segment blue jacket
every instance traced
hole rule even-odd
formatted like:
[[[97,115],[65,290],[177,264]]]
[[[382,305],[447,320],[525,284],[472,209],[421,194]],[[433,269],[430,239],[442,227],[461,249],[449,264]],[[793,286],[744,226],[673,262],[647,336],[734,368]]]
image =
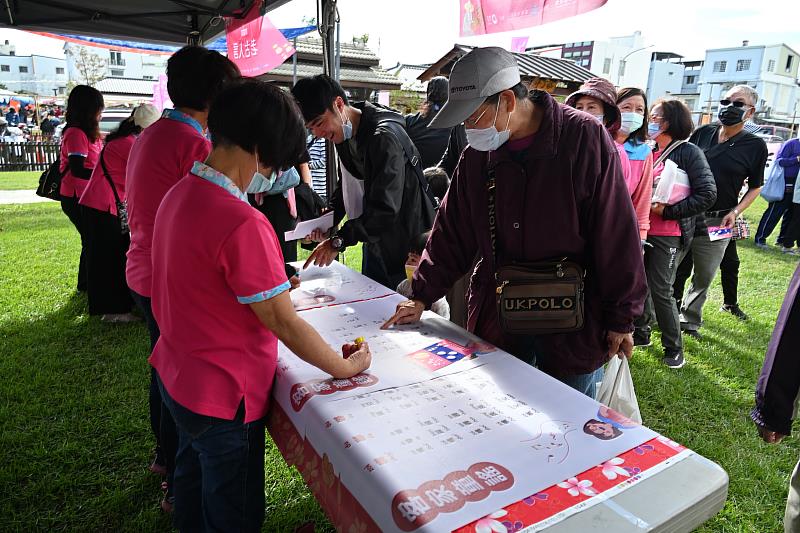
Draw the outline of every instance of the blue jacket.
[[[798,155],[800,155],[800,141],[796,138],[784,143],[781,147],[776,156],[776,161],[780,166],[784,168],[784,175],[787,182],[794,183],[800,170],[800,161],[798,161]]]

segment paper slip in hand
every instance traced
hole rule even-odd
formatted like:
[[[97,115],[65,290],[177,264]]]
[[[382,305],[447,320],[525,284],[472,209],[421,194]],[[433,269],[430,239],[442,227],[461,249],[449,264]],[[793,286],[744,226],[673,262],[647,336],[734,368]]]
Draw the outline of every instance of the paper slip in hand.
[[[715,226],[708,226],[708,232],[710,241],[716,241],[732,237],[732,228],[727,228]]]
[[[329,211],[329,212],[317,218],[299,222],[294,230],[285,232],[285,240],[290,241],[302,239],[306,237],[315,230],[327,231],[333,226],[334,220],[334,215],[333,211]]]

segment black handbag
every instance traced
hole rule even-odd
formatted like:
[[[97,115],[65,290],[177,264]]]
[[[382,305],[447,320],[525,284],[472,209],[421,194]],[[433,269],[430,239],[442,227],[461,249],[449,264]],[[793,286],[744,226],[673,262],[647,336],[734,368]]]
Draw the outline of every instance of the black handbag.
[[[104,154],[105,146],[100,154],[99,160],[103,173],[109,184],[113,193],[117,210],[117,216],[120,226],[120,230],[122,234],[126,234],[130,233],[130,229],[128,223],[127,207],[125,202],[121,200],[111,177],[104,162]]]
[[[61,200],[60,190],[61,180],[66,173],[66,169],[63,173],[60,169],[60,156],[57,156],[55,160],[40,176],[38,186],[36,190],[36,194],[41,197],[59,201]]]
[[[574,332],[582,329],[584,322],[584,269],[577,263],[566,258],[525,263],[519,262],[498,266],[496,248],[495,171],[490,170],[487,183],[490,237],[494,263],[496,287],[496,299],[500,325],[504,332],[511,334],[535,335]]]

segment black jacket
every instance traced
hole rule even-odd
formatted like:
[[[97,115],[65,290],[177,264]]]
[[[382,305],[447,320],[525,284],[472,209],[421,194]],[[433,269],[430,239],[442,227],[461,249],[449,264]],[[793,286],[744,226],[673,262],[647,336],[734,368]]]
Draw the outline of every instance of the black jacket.
[[[404,268],[411,241],[429,229],[433,219],[433,208],[422,190],[414,169],[406,157],[397,135],[405,135],[405,122],[401,114],[377,107],[367,102],[351,104],[363,112],[354,139],[335,145],[342,164],[354,177],[365,182],[364,211],[359,218],[347,221],[338,231],[346,247],[363,241],[372,254],[380,257],[385,265],[386,279],[376,280],[394,289],[405,276]],[[336,225],[345,217],[345,211],[340,178],[331,200]],[[401,127],[389,130],[385,123],[390,121],[395,122]]]
[[[423,168],[436,167],[447,149],[451,128],[429,128],[428,126],[436,115],[432,110],[427,116],[423,116],[421,112],[413,115],[405,116],[406,131],[419,152]]]
[[[696,219],[696,215],[703,213],[715,203],[717,195],[715,180],[702,150],[693,144],[686,142],[671,152],[667,158],[677,164],[679,168],[687,173],[692,191],[691,195],[678,203],[665,207],[662,217],[666,220],[679,220],[682,244],[686,245],[694,235]]]

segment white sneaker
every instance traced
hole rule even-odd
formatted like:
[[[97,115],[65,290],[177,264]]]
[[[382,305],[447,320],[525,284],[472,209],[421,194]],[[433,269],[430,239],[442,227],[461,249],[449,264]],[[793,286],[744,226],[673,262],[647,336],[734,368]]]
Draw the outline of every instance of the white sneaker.
[[[141,318],[131,313],[123,313],[121,314],[106,314],[101,316],[101,321],[109,323],[128,323],[141,321]]]

